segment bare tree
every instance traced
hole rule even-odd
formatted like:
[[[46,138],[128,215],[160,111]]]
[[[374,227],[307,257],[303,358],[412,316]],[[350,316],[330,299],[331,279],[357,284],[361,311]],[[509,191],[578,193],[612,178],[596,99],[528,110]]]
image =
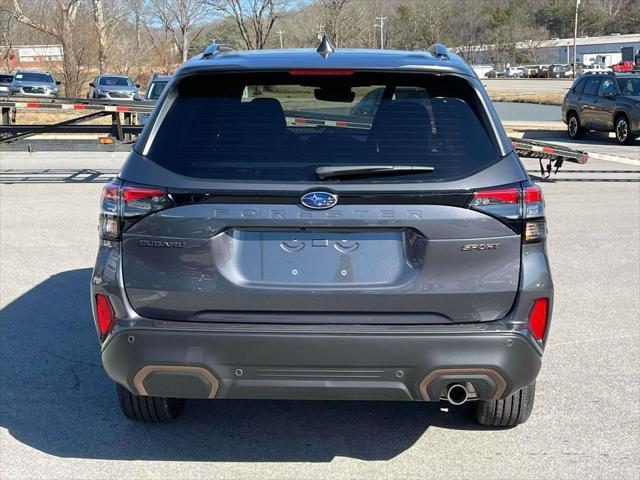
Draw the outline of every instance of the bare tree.
[[[621,11],[624,11],[627,4],[632,3],[628,0],[594,0],[593,5],[595,10],[604,13],[610,20],[615,20]]]
[[[324,18],[323,20],[326,32],[332,39],[335,45],[339,46],[342,39],[342,25],[345,18],[345,7],[353,0],[321,0],[321,4],[324,14]]]
[[[107,27],[105,23],[104,10],[104,4],[103,0],[92,0],[94,16],[94,19],[97,35],[98,54],[99,68],[100,73],[104,73],[107,68]]]
[[[263,49],[265,46],[275,23],[285,10],[287,4],[287,0],[207,0],[208,4],[216,11],[223,15],[230,16],[234,19],[247,49]]]
[[[153,15],[161,24],[164,29],[171,37],[180,57],[184,63],[188,58],[190,43],[200,35],[203,29],[202,22],[206,19],[208,14],[206,0],[152,0]]]
[[[81,0],[55,0],[55,5],[42,20],[37,20],[25,14],[19,0],[12,0],[16,21],[47,34],[59,41],[63,51],[63,62],[62,73],[65,95],[70,96],[78,96],[86,74],[86,66],[87,42],[76,41],[78,32],[76,21]]]
[[[11,57],[14,35],[14,30],[13,26],[15,18],[14,17],[14,11],[8,7],[8,4],[4,3],[0,3],[0,48],[0,62],[5,65],[7,71],[11,70]]]

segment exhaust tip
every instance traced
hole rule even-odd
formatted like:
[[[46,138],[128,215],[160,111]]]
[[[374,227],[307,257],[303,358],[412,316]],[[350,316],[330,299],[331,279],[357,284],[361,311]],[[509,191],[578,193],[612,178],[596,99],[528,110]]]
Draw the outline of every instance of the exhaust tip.
[[[461,384],[453,384],[448,387],[447,392],[447,400],[453,405],[461,405],[465,403],[468,399],[468,394],[467,390],[465,386]]]

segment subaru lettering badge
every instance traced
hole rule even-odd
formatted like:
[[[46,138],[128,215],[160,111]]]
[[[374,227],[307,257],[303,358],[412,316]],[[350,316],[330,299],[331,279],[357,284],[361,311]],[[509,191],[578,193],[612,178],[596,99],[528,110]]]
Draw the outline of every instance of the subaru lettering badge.
[[[328,209],[336,205],[338,200],[337,195],[328,192],[320,191],[315,191],[307,193],[301,197],[301,203],[306,207],[312,209]]]

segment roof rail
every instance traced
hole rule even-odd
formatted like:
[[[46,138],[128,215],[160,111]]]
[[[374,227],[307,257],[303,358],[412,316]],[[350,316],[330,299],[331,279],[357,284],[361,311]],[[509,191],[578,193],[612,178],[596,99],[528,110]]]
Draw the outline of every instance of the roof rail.
[[[433,56],[439,59],[450,60],[449,53],[446,46],[442,44],[434,44],[429,48],[428,52]]]
[[[223,44],[213,43],[207,47],[203,53],[201,59],[210,59],[221,53],[236,51],[234,47],[228,44]]]

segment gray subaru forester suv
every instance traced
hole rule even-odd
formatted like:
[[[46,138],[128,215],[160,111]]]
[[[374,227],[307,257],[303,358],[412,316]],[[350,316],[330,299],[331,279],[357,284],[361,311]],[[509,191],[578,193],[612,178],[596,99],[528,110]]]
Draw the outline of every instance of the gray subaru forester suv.
[[[553,288],[545,246],[546,229],[543,196],[520,163],[477,76],[462,60],[438,44],[428,52],[334,50],[326,38],[318,49],[241,52],[217,44],[183,65],[169,83],[117,179],[104,187],[101,203],[99,251],[91,282],[93,312],[106,372],[116,384],[120,405],[127,418],[143,421],[166,421],[179,415],[187,399],[319,399],[445,401],[456,406],[472,400],[477,406],[476,419],[483,425],[512,426],[526,421],[532,411],[535,388],[552,312]],[[354,106],[371,91],[382,88],[382,99],[370,116],[351,115]],[[421,89],[418,100],[394,96],[397,89]]]

